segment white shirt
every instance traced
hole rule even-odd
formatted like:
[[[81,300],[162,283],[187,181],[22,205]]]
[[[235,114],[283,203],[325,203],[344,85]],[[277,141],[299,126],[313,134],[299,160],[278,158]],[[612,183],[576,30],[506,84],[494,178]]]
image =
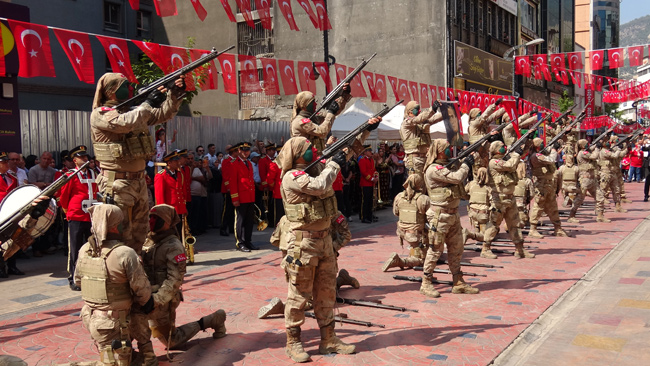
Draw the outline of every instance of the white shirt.
[[[18,186],[22,186],[23,185],[28,184],[28,179],[27,174],[25,171],[25,170],[18,168],[16,173],[15,171],[9,170],[11,172],[17,177],[18,181]]]

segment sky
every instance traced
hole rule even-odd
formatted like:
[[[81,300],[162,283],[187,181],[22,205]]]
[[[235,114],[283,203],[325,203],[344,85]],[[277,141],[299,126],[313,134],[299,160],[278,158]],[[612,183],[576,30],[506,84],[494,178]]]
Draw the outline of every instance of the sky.
[[[620,7],[621,14],[620,15],[620,24],[623,24],[640,17],[650,14],[650,0],[621,0]]]

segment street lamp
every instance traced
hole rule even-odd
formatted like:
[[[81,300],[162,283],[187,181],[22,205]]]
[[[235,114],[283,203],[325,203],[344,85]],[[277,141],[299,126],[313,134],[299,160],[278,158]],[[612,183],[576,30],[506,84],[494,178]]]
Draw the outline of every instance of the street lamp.
[[[504,53],[503,58],[507,61],[512,63],[512,95],[518,98],[519,94],[515,92],[515,68],[514,57],[509,56],[519,49],[534,45],[540,44],[546,41],[542,38],[538,38],[528,42],[524,44],[518,45],[510,48]]]

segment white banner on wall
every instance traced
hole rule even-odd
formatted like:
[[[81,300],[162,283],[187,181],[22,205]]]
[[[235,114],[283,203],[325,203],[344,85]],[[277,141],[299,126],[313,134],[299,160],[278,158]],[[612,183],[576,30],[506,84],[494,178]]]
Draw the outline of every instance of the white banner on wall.
[[[514,15],[517,16],[518,12],[518,5],[517,0],[497,0],[497,5]]]

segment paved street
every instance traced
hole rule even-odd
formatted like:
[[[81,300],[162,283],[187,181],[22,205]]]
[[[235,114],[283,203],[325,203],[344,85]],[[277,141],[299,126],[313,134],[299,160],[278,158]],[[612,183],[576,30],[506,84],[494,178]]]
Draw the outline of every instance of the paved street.
[[[348,269],[362,284],[361,289],[342,288],[340,295],[347,298],[381,300],[385,304],[404,306],[419,312],[402,312],[341,305],[335,310],[351,318],[383,324],[386,328],[337,325],[337,333],[344,341],[358,345],[356,355],[318,355],[319,332],[315,320],[309,318],[303,328],[303,342],[316,365],[485,365],[489,364],[574,365],[644,364],[650,357],[647,326],[650,322],[650,282],[644,282],[650,275],[650,224],[646,221],[648,203],[642,202],[642,184],[632,183],[626,185],[632,203],[624,205],[630,212],[615,214],[611,208],[605,214],[614,221],[609,224],[596,223],[594,218],[581,216],[582,223],[566,227],[574,239],[547,237],[537,241],[526,241],[537,258],[523,261],[502,253],[497,260],[482,259],[473,251],[466,251],[464,261],[504,266],[498,269],[464,267],[464,271],[484,274],[489,277],[465,277],[482,291],[477,295],[453,295],[448,285],[436,285],[443,297],[428,300],[418,293],[419,284],[392,280],[395,274],[416,276],[421,273],[412,270],[381,272],[381,265],[393,251],[406,255],[395,236],[395,220],[389,209],[378,211],[379,222],[370,225],[352,222],[353,240],[341,253],[338,267]],[[255,234],[253,241],[263,249],[249,254],[234,251],[233,237],[223,238],[214,230],[197,238],[197,264],[191,267],[183,288],[185,301],[179,308],[177,323],[184,324],[220,308],[227,310],[228,337],[215,340],[207,333],[200,333],[184,350],[171,352],[175,363],[191,365],[282,365],[292,364],[284,353],[285,334],[282,316],[259,321],[256,311],[274,296],[286,298],[286,285],[278,251],[267,243],[271,230]],[[18,265],[28,276],[0,280],[0,353],[23,357],[31,366],[96,359],[96,351],[88,333],[82,326],[78,314],[82,303],[78,292],[71,292],[67,285],[64,256],[57,255],[18,261]],[[162,344],[154,342],[161,365],[169,365]],[[451,275],[439,274],[438,280],[451,280]],[[580,212],[593,212],[592,206],[585,206]]]

